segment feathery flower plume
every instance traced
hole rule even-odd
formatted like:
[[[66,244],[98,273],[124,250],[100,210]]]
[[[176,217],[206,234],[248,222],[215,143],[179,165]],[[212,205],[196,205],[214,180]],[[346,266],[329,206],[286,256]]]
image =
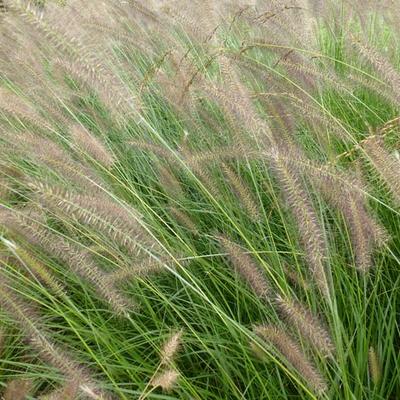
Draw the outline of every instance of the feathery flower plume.
[[[215,26],[211,29],[208,18],[204,18],[204,12],[197,12],[195,17],[192,17],[186,10],[182,10],[175,7],[172,10],[169,6],[165,6],[161,9],[165,14],[169,15],[172,20],[173,24],[184,29],[185,34],[192,36],[194,40],[198,41],[202,43],[206,43],[210,38],[213,32],[212,29],[215,29]],[[196,10],[198,10],[199,5],[197,2],[196,6]],[[203,7],[201,7],[201,11],[204,11]],[[199,3],[202,5],[203,2]]]
[[[158,175],[161,185],[162,189],[166,191],[169,196],[174,199],[180,199],[184,197],[184,194],[181,183],[179,181],[176,176],[170,168],[160,163],[157,168],[158,170]]]
[[[207,167],[207,163],[220,161],[221,160],[242,159],[245,153],[247,157],[255,155],[249,146],[244,153],[242,146],[240,149],[237,147],[229,146],[227,147],[213,149],[209,151],[201,151],[195,152],[184,149],[178,153],[178,157],[180,157],[181,161],[186,163],[206,186],[207,190],[217,199],[219,196],[219,192],[215,189],[215,185]],[[144,151],[148,151],[167,160],[178,167],[182,167],[181,163],[177,160],[180,160],[170,151],[156,144],[144,141],[139,140],[135,141],[131,141],[128,143]]]
[[[43,227],[25,215],[19,214],[4,213],[1,217],[1,222],[11,231],[21,235],[31,243],[42,247],[51,254],[59,258],[69,266],[72,271],[86,280],[91,283],[101,298],[107,301],[115,312],[119,315],[127,315],[137,307],[131,300],[127,298],[110,284],[107,274],[100,269],[94,262],[91,256],[88,252],[76,245],[67,241],[60,236]]]
[[[319,66],[315,66],[314,64],[310,64],[306,65],[302,63],[298,63],[290,61],[285,59],[283,60],[279,60],[279,65],[281,65],[293,73],[293,75],[299,74],[303,74],[306,76],[315,78],[315,80],[319,80],[320,82],[331,86],[337,88],[342,88],[343,84],[332,70],[329,70],[325,68],[323,69]]]
[[[298,272],[294,270],[289,268],[285,263],[283,266],[283,270],[285,274],[285,275],[289,280],[291,283],[301,288],[305,291],[307,291],[311,289],[311,287],[310,283],[301,276]]]
[[[46,166],[52,170],[57,172],[58,175],[76,184],[80,187],[84,187],[86,190],[89,189],[93,192],[98,192],[98,187],[103,183],[100,178],[94,171],[83,164],[76,161],[57,143],[49,139],[41,137],[35,134],[31,134],[27,132],[21,137],[15,150],[25,158],[28,157]],[[15,136],[11,136],[10,140],[15,141]]]
[[[289,148],[287,149],[298,148],[293,140],[295,136],[294,133],[297,127],[298,121],[293,114],[288,106],[288,100],[284,98],[287,97],[292,98],[290,93],[267,93],[255,94],[258,97],[268,113],[271,117],[271,126],[273,129],[274,139],[276,143],[279,143],[279,148],[282,149]]]
[[[371,160],[372,163],[381,177],[385,182],[390,190],[397,204],[400,204],[400,180],[398,172],[400,168],[400,161],[394,156],[388,152],[384,146],[383,139],[377,136],[373,136],[362,142],[362,146]]]
[[[357,49],[361,55],[363,57],[372,64],[372,65],[381,75],[386,82],[391,88],[393,92],[396,97],[398,103],[400,100],[399,92],[400,88],[400,74],[388,60],[375,49],[369,45],[353,38],[352,41],[353,44]]]
[[[115,396],[109,395],[100,390],[94,385],[91,383],[86,383],[79,386],[79,390],[88,398],[94,400],[113,400]]]
[[[0,196],[3,200],[7,200],[11,197],[16,182],[18,182],[22,179],[24,175],[22,171],[16,166],[8,161],[2,160],[0,165],[1,169],[0,174]]]
[[[23,102],[20,97],[4,88],[0,87],[0,113],[4,112],[24,122],[28,122],[28,123],[40,128],[50,129],[50,127],[46,120],[42,119],[38,113],[29,105]]]
[[[354,91],[362,87],[382,97],[386,102],[396,104],[399,100],[399,96],[390,89],[392,88],[388,88],[387,85],[379,81],[375,81],[361,74],[355,73],[350,73],[347,77],[348,81],[347,85],[347,89]]]
[[[149,258],[149,259],[137,262],[127,266],[108,273],[107,277],[108,281],[114,285],[128,280],[146,276],[153,274],[159,273],[165,270],[162,261],[158,261],[153,258]]]
[[[166,98],[176,110],[184,116],[188,114],[192,114],[194,110],[194,103],[192,97],[189,96],[191,87],[195,82],[197,74],[194,70],[192,60],[188,59],[188,54],[180,54],[175,51],[171,51],[168,55],[169,60],[173,66],[174,72],[173,78],[158,68],[156,78],[156,82],[161,88],[160,95]],[[189,119],[187,123],[191,123]]]
[[[376,247],[381,247],[387,242],[389,238],[385,230],[373,216],[368,213],[366,196],[362,193],[353,191],[353,188],[346,188],[343,184],[340,190],[333,190],[333,188],[328,186],[324,189],[332,203],[342,212],[349,229],[355,258],[355,267],[362,273],[367,273],[373,265],[372,260],[372,254]],[[358,186],[358,182],[354,180],[354,187]]]
[[[316,367],[306,356],[302,351],[297,343],[282,329],[274,326],[266,325],[260,325],[255,327],[255,332],[266,341],[276,347],[282,355],[299,374],[308,385],[319,395],[324,394],[328,389],[327,383]]]
[[[107,279],[110,284],[115,285],[124,281],[141,277],[145,277],[152,274],[156,274],[167,271],[176,269],[176,264],[173,258],[167,257],[163,257],[156,259],[150,256],[151,257],[144,258],[132,264],[124,266],[111,272],[107,273]],[[183,267],[187,265],[188,261],[189,260],[181,259],[180,260],[178,256],[180,266]]]
[[[255,263],[251,257],[243,251],[239,245],[229,240],[226,236],[220,235],[217,239],[224,250],[227,254],[235,270],[250,287],[259,298],[265,301],[268,300],[269,296],[272,291],[268,282],[258,266]]]
[[[27,7],[13,2],[12,7],[13,11],[17,14],[28,24],[34,27],[36,33],[41,39],[45,39],[62,57],[53,60],[53,64],[63,69],[84,82],[90,87],[94,87],[97,91],[102,100],[109,108],[111,112],[115,112],[119,118],[125,114],[136,112],[138,108],[138,101],[127,88],[116,74],[92,51],[78,39],[55,28],[56,23],[48,24],[34,12]]]
[[[160,387],[163,391],[168,392],[172,390],[176,384],[180,375],[180,373],[174,367],[174,361],[175,357],[181,346],[182,340],[183,331],[181,328],[180,330],[170,334],[169,339],[165,342],[160,351],[160,363],[155,373],[149,381],[149,385],[153,387],[153,388]],[[161,369],[160,373],[158,371]]]
[[[92,394],[91,399],[102,400],[110,399],[109,395],[98,389],[96,384],[84,368],[68,354],[57,345],[50,340],[49,335],[41,326],[39,316],[34,308],[21,299],[10,289],[10,285],[6,277],[3,274],[0,284],[0,304],[5,311],[16,321],[28,340],[30,345],[37,351],[41,359],[60,371],[71,381],[77,382],[80,391],[86,394],[89,388]]]
[[[255,357],[261,361],[266,361],[267,357],[267,355],[260,346],[259,344],[253,341],[251,341],[250,344],[250,348],[252,353]]]
[[[43,283],[49,287],[57,294],[61,296],[66,295],[65,289],[61,283],[57,279],[48,268],[47,266],[40,262],[30,254],[19,246],[16,246],[15,252],[18,257],[24,266],[28,268],[30,273],[34,275],[39,281]]]
[[[245,153],[246,157],[254,156],[254,152],[248,145],[245,152],[243,146],[239,148],[236,146],[227,146],[222,148],[218,148],[207,151],[192,151],[186,148],[181,148],[178,154],[178,158],[170,151],[156,144],[142,141],[132,141],[129,143],[142,150],[151,152],[167,160],[178,167],[182,167],[182,165],[179,161],[179,159],[192,169],[193,172],[205,186],[208,192],[215,198],[219,198],[220,194],[216,187],[214,178],[210,172],[209,165],[213,162],[218,162],[222,160],[242,159]]]
[[[78,400],[79,385],[78,383],[73,381],[69,381],[64,384],[60,389],[57,389],[47,394],[40,397],[39,399],[42,400]]]
[[[360,177],[360,173],[356,176],[341,171],[328,164],[322,165],[307,159],[298,152],[284,156],[281,152],[279,157],[283,157],[285,161],[290,164],[293,169],[299,169],[311,182],[320,192],[325,198],[329,202],[342,213],[349,228],[355,256],[356,260],[356,267],[360,272],[365,273],[372,267],[372,252],[376,246],[382,246],[388,239],[386,232],[373,217],[368,213],[367,206],[367,199],[365,193],[367,190]]]
[[[335,348],[330,334],[322,322],[300,303],[293,300],[283,298],[280,294],[276,298],[276,303],[280,311],[292,326],[294,326],[300,333],[304,337],[310,342],[319,353],[325,357],[333,358]]]
[[[221,167],[224,174],[227,178],[233,191],[241,203],[243,207],[255,221],[259,220],[260,216],[260,211],[258,206],[247,184],[225,163],[222,163]]]
[[[183,331],[182,329],[170,335],[169,339],[165,342],[161,350],[160,355],[160,360],[161,358],[160,365],[171,365],[174,361],[175,357],[181,346],[182,340]]]
[[[180,225],[186,228],[191,232],[195,234],[198,234],[198,230],[196,225],[195,223],[189,215],[185,212],[177,208],[177,207],[172,206],[168,208],[169,211],[176,220]]]
[[[30,395],[33,386],[33,382],[29,380],[21,379],[14,379],[8,383],[2,397],[3,400],[24,400]]]
[[[240,92],[241,96],[237,93],[232,93],[224,87],[215,83],[205,82],[203,88],[205,95],[212,98],[215,101],[223,108],[230,121],[231,129],[237,148],[241,150],[243,155],[249,146],[248,143],[262,134],[271,137],[270,129],[266,122],[260,118],[253,108],[250,97],[244,90]],[[253,132],[251,137],[241,134],[244,128]]]
[[[113,201],[107,196],[99,194],[95,196],[79,194],[41,182],[35,182],[30,185],[34,190],[38,192],[40,201],[54,212],[57,213],[61,212],[69,216],[74,218],[79,222],[92,227],[110,237],[116,242],[124,246],[132,255],[137,256],[142,249],[142,244],[152,248],[158,244],[150,237],[141,225],[141,218],[136,210],[128,209]]]
[[[377,353],[372,345],[369,349],[368,356],[368,363],[370,376],[374,384],[377,385],[380,383],[382,375],[382,370],[380,361]]]
[[[200,156],[201,157],[193,156],[193,152],[188,149],[184,142],[174,154],[174,153],[156,144],[141,141],[139,142],[130,142],[142,150],[147,150],[167,160],[178,167],[182,168],[183,164],[185,164],[192,169],[193,173],[197,175],[200,180],[205,184],[207,189],[214,197],[218,197],[219,193],[215,188],[215,184],[213,182],[213,178],[210,173],[208,168],[204,164],[204,162],[199,162],[203,160],[203,158],[199,152]],[[206,157],[214,158],[210,152]]]
[[[70,134],[73,140],[76,144],[80,150],[87,153],[97,161],[103,164],[107,167],[110,167],[114,162],[114,158],[110,150],[97,138],[92,134],[86,130],[83,126],[75,124],[70,128]]]
[[[86,382],[88,379],[87,372],[77,363],[71,359],[69,354],[54,343],[50,339],[42,330],[39,330],[36,326],[29,329],[32,331],[29,335],[29,343],[35,350],[39,352],[39,355],[42,360],[49,363],[50,365],[59,370],[72,379],[75,379],[79,382]]]
[[[172,391],[178,380],[180,375],[179,372],[174,369],[169,369],[167,370],[162,372],[154,376],[150,382],[150,385],[154,387],[160,387],[163,391],[168,392]]]
[[[342,210],[350,229],[350,233],[353,245],[353,249],[355,256],[355,266],[360,272],[365,273],[372,267],[372,253],[375,239],[373,230],[375,226],[371,224],[371,219],[364,211],[364,210],[360,204],[360,200],[355,196],[347,196],[347,205]]]
[[[214,177],[208,165],[204,165],[204,164],[194,161],[189,164],[193,172],[202,183],[214,199],[218,199],[220,195],[219,189],[217,190]]]
[[[305,249],[306,257],[315,281],[323,295],[330,297],[330,293],[325,268],[325,263],[327,252],[327,246],[325,241],[323,232],[312,204],[300,181],[299,175],[290,164],[278,156],[271,162],[282,188],[291,211],[296,221],[301,240]]]
[[[3,350],[4,350],[5,338],[6,340],[5,332],[1,327],[0,330],[0,358],[1,358]]]
[[[94,88],[102,102],[106,105],[114,117],[118,120],[134,115],[137,111],[139,105],[138,100],[114,75],[102,73],[95,68],[78,61],[68,60],[59,58],[54,60],[53,61],[54,66],[64,71],[81,82],[85,84],[90,88]]]
[[[56,368],[61,370],[65,373],[75,377],[79,375],[81,371],[73,366],[69,357],[56,349],[56,346],[49,341],[45,332],[40,327],[40,319],[36,309],[32,305],[28,304],[15,294],[10,288],[10,284],[7,279],[2,273],[2,280],[0,284],[0,303],[2,307],[18,324],[34,348],[40,352],[41,358],[48,362]]]
[[[2,177],[0,177],[0,198],[3,202],[4,201],[9,198],[9,196],[11,192],[9,186],[6,181],[7,180]]]

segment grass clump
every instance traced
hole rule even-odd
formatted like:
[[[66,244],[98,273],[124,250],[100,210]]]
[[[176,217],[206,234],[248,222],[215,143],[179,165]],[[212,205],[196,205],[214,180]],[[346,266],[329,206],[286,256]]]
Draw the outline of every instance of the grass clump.
[[[398,23],[396,10],[390,1],[376,7],[368,3],[293,1],[244,6],[238,1],[223,2],[170,0],[165,4],[110,0],[99,2],[44,2],[4,0],[0,4],[0,392],[5,399],[296,399],[398,399],[400,375],[398,312],[399,300],[399,116]]]

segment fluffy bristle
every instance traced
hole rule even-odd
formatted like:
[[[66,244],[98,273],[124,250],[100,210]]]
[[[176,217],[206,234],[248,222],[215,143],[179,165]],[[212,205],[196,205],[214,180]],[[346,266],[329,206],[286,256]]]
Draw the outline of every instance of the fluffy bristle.
[[[33,382],[29,380],[19,379],[15,379],[9,382],[8,381],[4,394],[3,392],[2,400],[24,400],[30,395],[33,386]]]
[[[330,296],[330,291],[328,283],[326,268],[326,259],[328,252],[323,230],[308,194],[303,187],[299,174],[290,164],[283,160],[278,155],[273,163],[275,171],[284,191],[285,197],[292,213],[296,221],[302,243],[305,249],[305,255],[315,281],[319,288],[322,294],[329,298]]]
[[[369,349],[368,356],[368,361],[369,371],[372,382],[376,385],[380,383],[382,376],[382,370],[381,363],[379,359],[378,355],[374,347],[371,346]]]
[[[71,136],[74,142],[81,151],[88,154],[94,159],[108,167],[112,166],[114,162],[114,158],[110,151],[106,147],[100,140],[81,126],[75,124],[70,130]]]
[[[177,353],[179,350],[181,346],[182,336],[183,332],[184,331],[180,330],[173,334],[172,334],[162,347],[161,352],[160,359],[161,357],[161,364],[166,365],[173,363]]]
[[[278,327],[266,325],[255,326],[255,332],[265,340],[275,346],[282,355],[292,366],[309,386],[319,395],[321,395],[327,391],[328,387],[324,377],[320,373],[312,362],[308,359],[299,346],[285,331]]]
[[[389,153],[385,147],[382,138],[374,136],[363,142],[363,147],[371,161],[373,165],[387,185],[391,192],[397,204],[400,204],[400,179],[398,173],[397,173],[400,167],[400,162],[394,155]]]
[[[250,255],[246,254],[241,247],[224,236],[219,236],[218,239],[222,248],[225,250],[235,271],[243,278],[259,298],[265,301],[269,299],[269,294],[271,293],[271,289],[269,283],[260,269],[253,260]]]
[[[154,387],[160,387],[163,391],[168,392],[170,392],[175,386],[179,378],[180,374],[176,370],[172,369],[168,369],[168,370],[154,376],[155,377],[151,380],[150,385]]]
[[[276,301],[278,308],[291,325],[297,329],[302,336],[308,340],[321,355],[332,358],[335,352],[335,347],[331,337],[327,329],[322,322],[315,316],[304,306],[296,301],[287,299],[281,296],[277,296]]]

